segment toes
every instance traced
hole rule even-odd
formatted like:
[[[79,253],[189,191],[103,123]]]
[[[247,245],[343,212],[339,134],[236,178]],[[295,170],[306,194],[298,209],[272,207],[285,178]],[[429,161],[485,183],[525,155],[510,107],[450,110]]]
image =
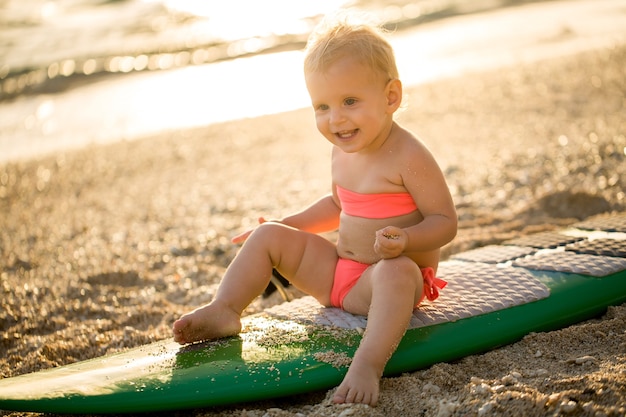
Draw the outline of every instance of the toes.
[[[333,396],[333,403],[338,404],[342,404],[347,402],[346,394],[344,389],[341,388],[343,387],[339,387]]]
[[[333,403],[338,404],[366,404],[374,407],[377,403],[378,397],[377,393],[362,392],[358,390],[347,388],[338,387],[332,399]]]
[[[366,395],[364,392],[356,391],[357,392],[350,391],[347,397],[346,398],[347,402],[348,402],[356,404],[362,404],[366,403],[365,398],[366,400]]]
[[[181,344],[187,344],[186,339],[184,334],[184,330],[189,326],[189,322],[187,320],[179,319],[173,325],[172,329],[175,341]]]

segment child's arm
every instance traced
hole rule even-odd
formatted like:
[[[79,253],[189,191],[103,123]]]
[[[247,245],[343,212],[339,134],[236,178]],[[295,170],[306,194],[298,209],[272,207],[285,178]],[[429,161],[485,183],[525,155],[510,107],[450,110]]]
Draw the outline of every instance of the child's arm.
[[[423,221],[411,227],[404,229],[407,235],[407,241],[404,251],[428,251],[440,248],[451,241],[457,234],[457,215],[453,200],[441,169],[430,152],[424,148],[418,157],[409,159],[407,168],[403,173],[403,179],[405,186],[416,202],[418,209],[424,218]]]
[[[417,225],[404,229],[393,226],[386,227],[376,232],[375,251],[383,258],[394,258],[406,252],[418,252],[434,250],[440,248],[452,240],[456,234],[457,223],[455,218],[439,215],[430,215]]]
[[[332,194],[323,197],[302,211],[286,217],[279,222],[304,231],[314,233],[321,233],[336,230],[339,226],[339,217],[341,210],[335,201]]]
[[[288,216],[280,220],[267,220],[264,218],[259,218],[259,223],[261,224],[267,221],[274,221],[280,223],[305,231],[313,233],[321,233],[336,230],[339,225],[339,215],[341,210],[335,201],[331,193],[315,202],[305,209],[297,213]],[[232,238],[232,243],[243,243],[252,232],[251,229]]]
[[[375,250],[384,258],[392,258],[407,252],[422,252],[434,250],[440,248],[451,241],[457,233],[457,219],[456,210],[450,192],[440,168],[429,151],[422,147],[418,152],[407,152],[408,157],[403,160],[402,179],[405,187],[413,197],[424,219],[416,225],[402,229],[390,226],[378,231],[375,244]]]

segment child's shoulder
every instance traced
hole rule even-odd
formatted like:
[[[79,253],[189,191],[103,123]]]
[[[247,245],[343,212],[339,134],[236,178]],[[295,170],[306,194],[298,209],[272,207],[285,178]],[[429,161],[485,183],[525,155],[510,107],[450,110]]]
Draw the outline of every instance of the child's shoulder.
[[[419,137],[408,130],[404,129],[399,133],[390,152],[393,156],[393,161],[388,161],[388,163],[401,169],[406,169],[415,170],[421,167],[433,168],[439,165],[433,155],[426,145]]]
[[[396,124],[396,129],[394,133],[394,139],[392,145],[395,148],[399,150],[403,153],[428,153],[428,150],[426,146],[420,138],[412,132]]]

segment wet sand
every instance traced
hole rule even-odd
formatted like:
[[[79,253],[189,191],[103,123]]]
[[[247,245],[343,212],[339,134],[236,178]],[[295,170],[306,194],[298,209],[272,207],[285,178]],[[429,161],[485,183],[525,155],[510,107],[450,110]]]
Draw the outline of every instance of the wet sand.
[[[310,110],[301,110],[148,137],[142,140],[61,153],[55,156],[0,166],[0,281],[2,285],[0,376],[4,378],[87,359],[169,337],[171,324],[179,315],[210,300],[223,271],[236,252],[229,237],[255,223],[258,216],[280,217],[309,203],[329,190],[329,146],[316,132]],[[445,255],[534,232],[555,229],[600,213],[626,211],[626,77],[626,46],[616,46],[567,57],[449,79],[409,89],[407,107],[399,117],[400,122],[420,135],[441,163],[454,196],[460,220],[459,236],[445,248]],[[332,391],[215,409],[185,411],[177,414],[202,416],[477,415],[555,415],[624,416],[626,404],[626,305],[612,307],[604,316],[554,332],[529,335],[517,343],[493,351],[383,380],[380,404],[376,408],[330,404]],[[276,296],[255,301],[246,313],[253,313],[279,300]],[[12,417],[35,414],[6,412]]]

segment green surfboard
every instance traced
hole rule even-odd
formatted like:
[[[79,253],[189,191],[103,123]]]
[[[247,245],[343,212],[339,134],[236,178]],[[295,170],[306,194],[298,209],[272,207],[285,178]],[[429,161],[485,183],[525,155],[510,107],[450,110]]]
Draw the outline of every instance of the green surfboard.
[[[65,413],[117,413],[173,410],[205,407],[272,398],[331,388],[340,382],[361,339],[367,319],[332,308],[324,308],[308,296],[266,310],[262,313],[244,318],[244,328],[240,336],[182,347],[171,340],[165,340],[119,353],[52,369],[0,380],[0,410]],[[414,312],[410,327],[386,368],[386,375],[394,375],[488,350],[518,340],[528,333],[557,329],[601,314],[609,306],[626,302],[626,214],[593,218],[565,231],[539,234],[458,254],[440,264],[438,275],[450,283],[435,302],[426,302]]]

